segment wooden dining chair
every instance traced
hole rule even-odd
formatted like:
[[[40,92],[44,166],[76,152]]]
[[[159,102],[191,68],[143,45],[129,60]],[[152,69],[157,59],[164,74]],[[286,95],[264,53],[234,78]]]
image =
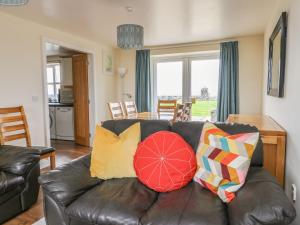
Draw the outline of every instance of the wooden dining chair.
[[[126,101],[124,102],[124,106],[126,113],[126,115],[130,117],[130,116],[134,116],[137,115],[138,112],[137,109],[136,105],[134,101]]]
[[[41,159],[50,158],[50,165],[51,169],[55,169],[55,159],[56,155],[54,147],[31,146],[31,140],[27,121],[23,105],[18,107],[0,108],[0,144],[2,145],[7,144],[7,142],[15,141],[21,139],[25,139],[27,148],[29,146],[29,150],[35,154],[39,155]]]
[[[177,104],[177,106],[175,110],[174,116],[171,122],[173,123],[182,121],[183,112],[184,106],[183,104]]]
[[[158,104],[157,109],[158,115],[163,114],[161,113],[166,114],[170,114],[174,115],[175,110],[177,105],[177,100],[158,100]]]
[[[189,121],[191,120],[192,106],[192,102],[186,102],[184,105],[182,117],[182,121]]]
[[[117,102],[113,103],[108,103],[109,109],[111,114],[111,118],[114,120],[115,119],[123,119],[125,116],[125,114],[121,103],[120,102]]]

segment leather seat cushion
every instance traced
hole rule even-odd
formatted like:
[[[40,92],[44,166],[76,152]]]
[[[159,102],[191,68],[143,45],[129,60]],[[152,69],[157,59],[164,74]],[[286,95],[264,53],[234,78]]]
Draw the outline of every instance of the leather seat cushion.
[[[198,184],[194,182],[190,182],[188,185],[181,189],[172,192],[166,193],[160,193],[157,200],[142,218],[141,220],[141,224],[146,225],[172,225],[176,224],[185,225],[227,225],[226,207],[218,197],[202,187]]]
[[[189,225],[195,224],[200,225],[212,224],[227,225],[226,206],[222,203],[220,199],[208,191],[202,188],[199,184],[192,182],[183,188],[172,192],[164,193],[159,194],[149,189],[138,181],[136,178],[126,178],[122,179],[114,179],[105,181],[84,194],[72,203],[66,210],[67,215],[71,218],[71,224],[78,224],[79,220],[86,224],[109,225],[109,224],[118,225],[120,224],[135,225],[141,224],[146,225],[172,225],[174,224]]]
[[[15,189],[19,186],[22,186],[24,183],[24,178],[21,176],[13,175],[8,173],[0,172],[0,194],[4,194],[10,191]]]
[[[0,170],[13,174],[18,175],[25,175],[35,164],[39,163],[40,157],[30,152],[28,148],[6,145],[2,145],[4,146],[0,146]]]
[[[249,170],[246,182],[242,188],[237,192],[236,197],[228,206],[228,217],[231,225],[254,225],[258,224],[271,225],[279,225],[290,224],[296,216],[296,212],[292,204],[275,178],[262,168],[257,168],[253,167]]]
[[[52,147],[48,147],[38,146],[34,146],[30,147],[30,152],[31,152],[38,155],[42,155],[53,152],[56,150]]]
[[[67,207],[66,212],[69,217],[75,221],[82,221],[90,224],[107,225],[111,224],[116,225],[135,225],[139,224],[140,219],[151,206],[157,197],[157,193],[149,189],[138,181],[136,178],[123,178],[121,179],[113,179],[102,182],[101,184],[88,191]]]

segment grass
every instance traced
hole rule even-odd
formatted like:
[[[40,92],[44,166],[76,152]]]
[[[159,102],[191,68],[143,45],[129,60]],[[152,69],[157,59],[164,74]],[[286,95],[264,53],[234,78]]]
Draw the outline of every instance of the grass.
[[[211,111],[216,109],[217,107],[217,102],[216,100],[212,100],[204,101],[197,100],[195,104],[193,104],[192,109],[192,116],[199,116],[206,117],[211,115]]]

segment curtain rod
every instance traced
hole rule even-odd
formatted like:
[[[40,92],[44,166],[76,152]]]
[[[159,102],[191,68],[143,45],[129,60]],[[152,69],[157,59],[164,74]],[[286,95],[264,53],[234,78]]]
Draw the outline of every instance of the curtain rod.
[[[193,42],[189,43],[175,44],[164,45],[150,46],[145,46],[145,49],[155,50],[166,49],[177,48],[188,47],[199,46],[210,45],[214,45],[226,42],[230,42],[237,41],[236,39],[226,39],[224,40],[213,41],[201,42]]]

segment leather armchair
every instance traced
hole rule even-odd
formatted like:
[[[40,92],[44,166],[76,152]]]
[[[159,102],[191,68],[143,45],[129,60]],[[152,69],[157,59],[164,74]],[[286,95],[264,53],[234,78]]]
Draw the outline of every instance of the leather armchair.
[[[0,215],[0,223],[1,223],[26,210],[32,206],[37,200],[39,189],[38,178],[40,174],[39,160],[39,156],[38,156],[29,152],[27,148],[20,147],[6,146],[0,146]]]

